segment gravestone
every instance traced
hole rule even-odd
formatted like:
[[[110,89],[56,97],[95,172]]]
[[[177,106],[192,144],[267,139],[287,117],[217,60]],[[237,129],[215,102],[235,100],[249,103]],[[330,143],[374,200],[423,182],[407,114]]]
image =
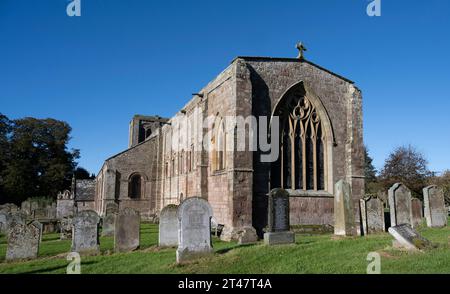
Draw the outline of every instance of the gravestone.
[[[395,239],[393,242],[393,246],[397,248],[404,248],[408,250],[420,250],[428,248],[432,246],[431,242],[423,237],[408,224],[403,224],[389,228],[389,232]]]
[[[396,183],[389,189],[388,193],[390,212],[391,226],[397,226],[403,224],[407,224],[412,225],[412,214],[411,199],[412,199],[410,190],[404,185],[400,183]]]
[[[75,207],[73,196],[71,192],[67,190],[62,193],[59,193],[57,197],[56,210],[56,218],[60,219],[69,217],[70,218],[74,217],[75,212],[74,206]]]
[[[108,203],[106,206],[105,213],[105,217],[103,218],[102,235],[103,236],[114,236],[115,228],[115,223],[117,215],[119,208],[118,204],[114,203]]]
[[[27,214],[27,215],[31,215],[31,202],[28,200],[21,202],[21,211]]]
[[[421,199],[413,198],[411,200],[411,205],[412,215],[411,213],[412,219],[412,227],[415,228],[420,227],[418,226],[422,223],[423,217],[423,207]]]
[[[109,202],[111,203],[107,203],[106,206],[105,211],[105,215],[106,215],[114,213],[118,213],[119,211],[119,206],[118,204],[114,202]]]
[[[72,227],[73,219],[71,218],[64,218],[60,220],[60,226],[59,224],[60,230],[60,240],[71,240],[72,238],[72,231],[73,231]]]
[[[8,214],[7,215],[7,222],[6,227],[9,228],[11,224],[15,223],[19,223],[25,225],[27,222],[28,215],[20,211],[15,211],[17,212],[12,212]]]
[[[384,204],[379,198],[373,197],[368,197],[360,200],[362,221],[364,234],[365,235],[377,233],[385,231],[384,208]]]
[[[8,238],[8,242],[6,256],[6,260],[31,259],[37,258],[39,249],[39,245],[41,240],[41,231],[42,225],[37,221],[33,221],[29,224],[18,222],[12,221],[9,226]]]
[[[256,231],[254,227],[253,227],[247,226],[249,227],[244,227],[237,232],[238,240],[238,244],[250,244],[254,243],[258,241],[258,236]],[[294,239],[295,241],[295,236]]]
[[[73,219],[72,224],[73,225],[72,252],[77,252],[81,254],[95,254],[99,252],[99,243],[98,228],[100,219],[98,215],[95,211],[89,210],[79,212]]]
[[[116,252],[123,252],[132,251],[139,248],[140,242],[140,212],[131,208],[125,208],[119,211],[115,220],[114,246]]]
[[[159,247],[173,247],[178,246],[178,219],[177,214],[178,210],[178,206],[173,204],[165,207],[161,210],[159,224]]]
[[[7,228],[9,213],[8,213],[4,211],[0,211],[0,234],[6,234],[7,232]]]
[[[6,204],[0,205],[0,212],[2,212],[15,213],[21,210],[14,204],[8,203]]]
[[[32,200],[30,203],[30,207],[31,215],[35,214],[34,213],[34,209],[35,210],[39,208],[39,204],[36,200]]]
[[[44,219],[48,218],[47,211],[47,209],[45,208],[38,208],[34,210],[33,211],[33,218],[36,219]]]
[[[357,229],[355,222],[354,207],[352,197],[352,193],[351,189],[350,184],[343,180],[341,180],[336,183],[335,187],[334,208],[334,234],[340,236],[355,236],[358,234]]]
[[[109,237],[114,236],[115,228],[115,223],[117,215],[117,213],[110,213],[103,218],[102,231],[102,236]]]
[[[289,209],[289,193],[283,189],[277,188],[270,191],[268,195],[268,227],[267,232],[264,233],[264,243],[268,245],[286,244],[295,243],[295,234],[290,231]]]
[[[445,201],[443,189],[437,187],[433,185],[434,186],[429,186],[423,189],[425,218],[426,218],[427,226],[430,227],[443,227],[447,226],[447,216],[448,212],[445,206]]]
[[[47,205],[46,210],[47,210],[46,215],[47,213],[47,218],[50,219],[56,219],[57,210],[56,203],[52,203],[51,205]]]
[[[179,207],[177,215],[178,219],[179,241],[176,257],[177,263],[203,256],[208,255],[212,253],[211,232],[211,227],[212,209],[209,203],[205,199],[198,197],[194,197],[183,200]]]

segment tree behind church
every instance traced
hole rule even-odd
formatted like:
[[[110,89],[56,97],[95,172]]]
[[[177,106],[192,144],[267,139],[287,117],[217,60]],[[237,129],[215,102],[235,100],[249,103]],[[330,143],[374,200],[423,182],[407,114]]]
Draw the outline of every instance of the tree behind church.
[[[446,206],[450,206],[450,170],[447,170],[443,172],[441,176],[437,176],[433,177],[430,181],[430,184],[435,185],[437,185],[444,190],[444,194]]]
[[[364,145],[365,166],[364,165],[365,181],[365,194],[368,195],[372,195],[377,194],[378,191],[382,190],[381,184],[379,182],[377,176],[377,171],[373,164],[373,160],[369,153],[369,149],[365,146]]]
[[[71,128],[66,122],[50,119],[23,118],[9,122],[9,131],[6,137],[6,147],[2,146],[2,152],[7,152],[8,156],[4,162],[0,164],[4,165],[0,177],[0,182],[1,192],[0,202],[13,202],[18,204],[22,201],[30,197],[55,197],[58,191],[68,188],[70,185],[72,173],[76,165],[75,161],[79,156],[79,150],[68,150],[67,145],[70,139]]]
[[[402,146],[397,148],[390,154],[386,160],[380,175],[380,181],[383,185],[384,189],[388,189],[395,183],[400,182],[407,186],[412,191],[413,197],[423,199],[422,190],[427,185],[429,180],[434,174],[428,170],[428,162],[423,154],[418,151],[417,149],[410,145],[408,146]]]

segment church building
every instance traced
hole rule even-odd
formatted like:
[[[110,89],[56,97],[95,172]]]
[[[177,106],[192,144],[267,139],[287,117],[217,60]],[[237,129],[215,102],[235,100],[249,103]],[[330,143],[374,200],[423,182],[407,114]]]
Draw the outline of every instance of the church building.
[[[227,68],[201,90],[172,118],[136,115],[130,123],[129,149],[106,159],[96,178],[95,209],[100,215],[104,214],[107,203],[116,202],[122,207],[131,207],[140,211],[143,219],[156,220],[161,209],[170,204],[178,204],[184,199],[195,196],[202,197],[212,205],[215,223],[222,224],[229,239],[242,228],[254,227],[260,236],[267,224],[267,195],[271,189],[283,187],[290,193],[290,225],[301,225],[333,226],[334,186],[337,181],[343,179],[350,183],[355,206],[355,218],[359,224],[359,200],[364,196],[364,168],[362,102],[361,92],[352,81],[307,60],[303,56],[304,46],[298,44],[300,55],[296,58],[254,57],[237,56]],[[258,148],[251,150],[250,145],[255,134],[278,148],[276,157],[269,161],[261,159],[269,151]],[[236,147],[240,144],[235,125],[227,123],[228,118],[244,118],[247,126],[244,133],[247,145],[243,150]],[[256,132],[250,135],[251,121],[256,122]],[[201,148],[205,140],[213,148]]]

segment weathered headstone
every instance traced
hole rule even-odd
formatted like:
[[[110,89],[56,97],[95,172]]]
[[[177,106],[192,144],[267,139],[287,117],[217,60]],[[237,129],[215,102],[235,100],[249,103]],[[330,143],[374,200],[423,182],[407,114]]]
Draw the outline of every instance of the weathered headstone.
[[[50,219],[56,219],[57,209],[56,203],[52,203],[51,205],[47,205],[46,210],[47,210],[46,215],[47,213],[47,218]]]
[[[42,232],[41,231],[42,226],[38,221],[34,221],[28,224],[12,221],[9,226],[8,238],[8,242],[6,256],[6,260],[29,259],[37,258],[41,236]]]
[[[397,248],[404,248],[410,250],[420,250],[425,249],[432,246],[431,242],[423,237],[408,224],[403,224],[389,228],[389,232],[395,239],[393,242],[393,246]]]
[[[94,254],[99,252],[99,243],[98,228],[100,219],[98,215],[95,211],[90,210],[86,210],[78,213],[73,219],[73,229],[72,248],[72,252],[77,252],[81,254]]]
[[[115,223],[117,215],[118,211],[119,213],[119,208],[118,204],[114,203],[107,203],[105,211],[105,215],[103,219],[102,230],[102,236],[114,236],[115,228]]]
[[[31,215],[31,202],[28,200],[21,202],[21,211],[27,214],[27,215]]]
[[[181,204],[180,204],[177,215],[179,223],[179,242],[176,254],[176,259],[178,263],[202,256],[208,255],[212,252],[211,233],[211,225],[212,209],[209,203],[205,199],[198,197],[186,198]]]
[[[72,238],[72,233],[73,229],[72,227],[73,219],[71,218],[64,218],[60,220],[60,240],[71,240]]]
[[[361,214],[363,227],[364,235],[372,234],[385,231],[384,208],[384,204],[379,198],[371,197],[360,200],[361,210]]]
[[[7,232],[7,228],[9,213],[8,213],[4,211],[0,211],[0,234],[6,234]]]
[[[178,246],[178,216],[177,218],[178,206],[176,205],[168,205],[161,210],[159,224],[159,247],[173,247]]]
[[[57,197],[56,212],[56,218],[60,219],[68,217],[70,218],[74,217],[75,212],[74,206],[75,207],[73,196],[71,192],[67,190],[62,193],[59,193]]]
[[[264,243],[268,245],[286,244],[295,243],[295,234],[290,231],[289,208],[289,193],[283,189],[277,188],[270,191],[268,195],[268,229],[264,236]]]
[[[28,215],[20,211],[15,211],[17,212],[12,212],[7,214],[7,226],[5,227],[9,228],[11,224],[16,223],[24,224],[25,225],[27,223]]]
[[[388,193],[390,212],[391,226],[397,226],[403,224],[407,224],[412,225],[412,216],[411,199],[412,199],[410,190],[404,185],[400,183],[396,183],[389,189]]]
[[[30,205],[31,215],[35,214],[34,213],[34,209],[35,210],[39,208],[39,203],[35,200],[31,200]]]
[[[116,252],[123,252],[132,251],[139,248],[140,244],[140,212],[131,208],[125,208],[120,210],[116,218],[115,222],[114,243],[114,247]]]
[[[104,219],[103,217],[102,232],[102,236],[109,237],[114,236],[115,228],[115,223],[117,215],[117,213],[110,213],[107,215],[105,215]]]
[[[341,180],[336,183],[335,187],[334,208],[334,234],[340,236],[355,236],[358,234],[357,229],[355,222],[354,207],[352,197],[352,193],[351,189],[350,184],[343,180]]]
[[[442,227],[447,226],[448,211],[445,206],[445,202],[444,193],[442,189],[437,187],[438,186],[429,186],[423,189],[424,203],[425,216],[428,227]]]
[[[48,218],[47,213],[47,209],[45,208],[38,208],[33,211],[33,218],[36,219],[44,219]]]
[[[413,198],[411,200],[411,205],[412,215],[411,213],[412,219],[412,226],[413,228],[417,228],[422,222],[423,218],[423,207],[421,199]]]
[[[257,242],[258,240],[257,232],[256,232],[255,228],[248,226],[249,227],[244,227],[237,232],[238,240],[238,244],[249,244]]]
[[[9,203],[5,203],[7,204],[0,205],[0,212],[3,211],[3,212],[14,213],[20,211],[20,210],[15,204]]]

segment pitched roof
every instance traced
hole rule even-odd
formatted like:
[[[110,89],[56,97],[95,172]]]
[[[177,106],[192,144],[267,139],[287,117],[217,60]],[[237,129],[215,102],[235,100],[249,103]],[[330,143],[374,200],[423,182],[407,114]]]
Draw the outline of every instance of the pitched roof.
[[[269,57],[247,56],[239,56],[234,59],[233,59],[232,63],[237,59],[242,59],[248,61],[257,61],[288,62],[296,62],[300,63],[303,62],[311,65],[319,69],[337,77],[349,83],[354,84],[354,82],[340,75],[333,72],[314,63],[303,58],[302,59],[296,58],[291,58]]]

